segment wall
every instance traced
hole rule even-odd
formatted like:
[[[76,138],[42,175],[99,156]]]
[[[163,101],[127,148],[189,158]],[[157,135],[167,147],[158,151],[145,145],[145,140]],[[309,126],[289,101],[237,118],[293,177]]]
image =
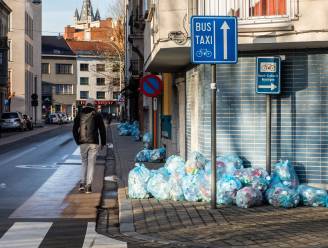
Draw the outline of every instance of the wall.
[[[255,94],[255,76],[256,56],[284,54],[287,58],[282,63],[281,79],[282,83],[282,95],[272,97],[272,162],[282,159],[288,159],[292,161],[302,181],[314,184],[328,184],[328,129],[327,125],[328,119],[327,103],[328,95],[328,73],[327,75],[328,50],[307,50],[279,51],[275,53],[266,52],[247,54],[241,54],[238,65],[221,65],[217,67],[218,96],[217,103],[217,147],[218,155],[226,153],[235,153],[244,158],[248,165],[265,167],[265,95]],[[188,155],[194,149],[203,152],[209,159],[210,155],[210,122],[211,118],[210,109],[210,66],[199,66],[187,72],[187,143]],[[195,90],[195,83],[192,79],[199,75],[197,94],[192,94]]]

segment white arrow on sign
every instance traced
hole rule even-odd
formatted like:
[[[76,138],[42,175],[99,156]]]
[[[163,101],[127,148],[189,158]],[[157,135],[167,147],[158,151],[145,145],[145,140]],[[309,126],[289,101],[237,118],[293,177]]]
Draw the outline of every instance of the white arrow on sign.
[[[271,85],[259,85],[258,88],[261,89],[271,89],[271,91],[275,90],[277,87],[275,84],[271,83]]]
[[[227,60],[228,59],[227,50],[228,49],[227,44],[227,32],[230,28],[226,21],[225,20],[220,29],[223,30],[223,42],[224,60]]]

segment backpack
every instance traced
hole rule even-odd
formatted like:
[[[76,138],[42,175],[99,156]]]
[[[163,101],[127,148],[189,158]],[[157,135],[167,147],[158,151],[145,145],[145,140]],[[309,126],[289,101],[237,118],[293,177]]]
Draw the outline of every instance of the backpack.
[[[93,111],[89,113],[81,113],[80,118],[80,142],[83,143],[93,143],[95,139],[96,131],[96,113],[97,112]]]

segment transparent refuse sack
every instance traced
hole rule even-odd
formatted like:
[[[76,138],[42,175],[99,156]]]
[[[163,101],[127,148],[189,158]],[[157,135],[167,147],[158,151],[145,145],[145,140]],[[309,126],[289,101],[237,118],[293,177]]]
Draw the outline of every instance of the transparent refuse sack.
[[[198,173],[198,171],[203,170],[204,170],[205,166],[206,165],[208,161],[204,155],[199,152],[195,151],[196,152],[192,152],[190,156],[190,159],[187,160],[185,166],[185,172],[189,175],[194,175]]]
[[[184,169],[185,165],[185,161],[182,157],[175,155],[173,155],[168,158],[167,158],[166,162],[164,166],[171,174],[178,173],[180,174]]]
[[[182,188],[184,195],[185,199],[188,201],[200,201],[202,198],[200,192],[198,179],[196,175],[188,175],[188,174],[184,176],[181,181],[182,181]]]
[[[148,132],[147,132],[143,135],[142,140],[144,144],[144,147],[150,149],[152,146],[152,135]]]
[[[282,184],[277,184],[277,185],[273,187],[268,189],[265,194],[267,200],[269,204],[275,207],[292,208],[296,207],[299,205],[300,201],[300,196],[296,189],[293,189],[286,186]]]
[[[242,184],[239,180],[232,176],[225,175],[220,179],[218,180],[217,185],[217,203],[221,205],[230,205],[235,204],[237,191],[242,188]]]
[[[152,150],[146,149],[144,149],[139,152],[137,154],[135,158],[135,162],[149,162],[151,157]]]
[[[165,200],[170,199],[170,195],[171,187],[169,182],[170,176],[169,172],[163,167],[161,169],[155,170],[152,171],[152,175],[148,182],[147,187],[147,191],[154,197],[159,200]]]
[[[326,206],[328,199],[328,195],[326,190],[309,186],[310,185],[302,184],[300,185],[299,185],[297,190],[300,195],[301,200],[301,204],[305,205],[303,206],[320,207],[318,206],[326,207]]]
[[[286,160],[286,161],[281,160],[277,163],[273,165],[273,171],[271,177],[272,177],[271,186],[282,183],[285,186],[296,189],[299,184],[299,180],[294,168],[290,161]]]
[[[137,163],[133,169],[129,172],[128,179],[128,194],[130,198],[141,199],[150,197],[149,196],[147,189],[147,185],[148,181],[151,177],[151,171],[146,168],[143,164]]]
[[[216,158],[216,162],[217,172],[218,177],[221,177],[225,175],[233,175],[236,170],[239,169],[244,168],[242,159],[238,156],[234,154],[228,154],[226,155],[220,156]]]
[[[149,162],[160,162],[165,160],[166,156],[166,149],[163,147],[160,148],[152,150],[149,151],[151,151],[150,153]]]
[[[245,187],[237,191],[236,198],[236,204],[238,207],[245,208],[249,208],[255,206],[259,206],[262,204],[263,200],[263,196],[261,191],[257,189],[250,187]]]
[[[267,171],[261,168],[241,168],[243,169],[239,169],[235,170],[234,175],[237,179],[239,179],[243,186],[250,186],[263,192],[269,187],[271,181],[271,177],[269,175]]]

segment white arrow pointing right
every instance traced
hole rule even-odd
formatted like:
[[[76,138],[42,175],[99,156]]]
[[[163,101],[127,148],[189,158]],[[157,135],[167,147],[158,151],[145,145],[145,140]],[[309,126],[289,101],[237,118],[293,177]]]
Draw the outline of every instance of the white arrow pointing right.
[[[226,21],[225,20],[220,29],[223,30],[223,56],[224,60],[227,60],[228,59],[228,55],[227,48],[228,48],[227,43],[228,43],[227,38],[227,32],[230,28]]]
[[[261,89],[270,89],[272,91],[276,89],[277,87],[275,84],[271,83],[271,85],[259,85],[258,88]]]

